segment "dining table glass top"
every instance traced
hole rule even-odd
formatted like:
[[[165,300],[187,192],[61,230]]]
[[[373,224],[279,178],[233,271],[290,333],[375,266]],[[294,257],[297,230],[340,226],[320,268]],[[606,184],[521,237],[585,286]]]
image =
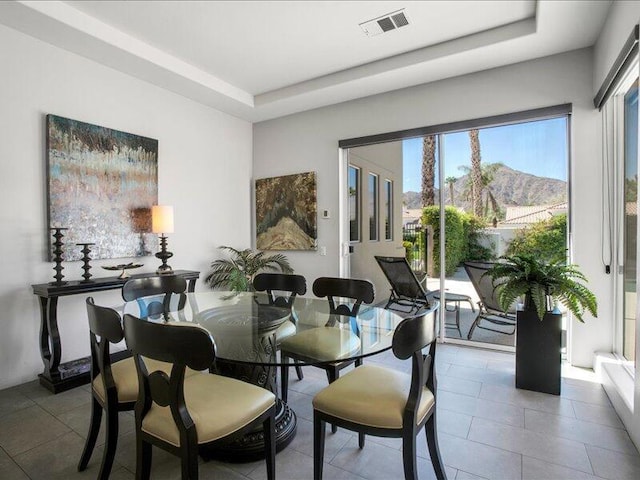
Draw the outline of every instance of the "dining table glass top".
[[[297,358],[300,365],[314,365],[361,358],[377,354],[391,348],[393,333],[402,319],[397,313],[374,306],[362,305],[355,317],[329,314],[329,303],[326,298],[297,297],[291,310],[270,305],[266,294],[249,292],[238,293],[221,291],[186,293],[186,301],[175,294],[168,308],[163,313],[162,300],[157,297],[146,297],[125,304],[124,312],[149,321],[166,322],[190,322],[200,325],[209,331],[213,339],[217,358],[225,361],[261,365],[281,365],[280,355],[276,354],[282,341],[295,338],[298,344],[302,343],[306,350],[313,353],[303,359]]]

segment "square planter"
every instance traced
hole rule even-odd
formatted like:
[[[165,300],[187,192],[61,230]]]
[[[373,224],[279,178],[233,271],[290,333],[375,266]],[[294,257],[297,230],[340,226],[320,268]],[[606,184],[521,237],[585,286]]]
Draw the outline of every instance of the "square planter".
[[[536,312],[528,310],[517,311],[516,318],[517,325],[516,332],[516,388],[524,389],[557,395],[560,395],[561,383],[561,351],[562,331],[561,324],[562,314],[547,312],[542,322],[540,321]]]

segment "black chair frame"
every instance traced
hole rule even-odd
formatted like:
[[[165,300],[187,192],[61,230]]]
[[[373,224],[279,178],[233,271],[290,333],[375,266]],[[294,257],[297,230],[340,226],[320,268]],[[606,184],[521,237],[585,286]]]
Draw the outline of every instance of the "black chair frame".
[[[187,409],[183,390],[186,368],[201,371],[210,368],[215,359],[215,346],[209,333],[201,327],[180,325],[162,324],[145,321],[128,314],[124,316],[125,333],[127,342],[134,355],[140,388],[138,400],[135,406],[136,430],[136,478],[146,480],[150,478],[152,455],[152,444],[181,458],[182,479],[198,479],[198,453],[200,448],[214,448],[218,445],[224,445],[250,432],[261,425],[265,434],[265,456],[267,468],[267,479],[275,480],[275,405],[247,425],[225,437],[208,443],[198,444],[196,427]],[[143,431],[142,422],[153,401],[162,406],[169,406],[180,436],[180,447],[173,445]],[[170,377],[160,370],[149,374],[141,356],[173,364]]]
[[[493,280],[485,273],[492,267],[493,263],[487,262],[465,262],[464,265],[465,270],[480,300],[478,302],[478,314],[474,320],[467,336],[467,340],[471,340],[475,328],[478,328],[507,335],[514,335],[516,328],[516,317],[515,310],[504,312],[501,308],[498,301]],[[484,320],[495,325],[506,327],[511,327],[509,331],[482,325],[480,320]]]
[[[362,303],[373,303],[375,296],[375,291],[372,283],[365,280],[325,277],[320,277],[313,282],[313,294],[318,297],[327,297],[329,304],[330,315],[353,317],[357,316]],[[325,370],[329,384],[337,379],[341,370],[355,363],[356,368],[362,364],[362,359],[348,360],[315,365],[314,366]],[[288,397],[288,377],[289,367],[285,361],[287,357],[308,362],[314,360],[304,356],[281,350],[283,366],[281,368],[281,392],[282,400],[286,402]],[[347,304],[338,303],[337,298],[348,298],[356,301],[350,308]],[[338,427],[332,426],[332,432],[336,432]],[[336,321],[334,317],[330,322]]]
[[[99,397],[92,388],[92,398],[90,426],[83,451],[77,468],[79,472],[85,470],[92,455],[100,428],[103,410],[106,415],[106,438],[100,470],[97,478],[101,480],[107,480],[112,468],[117,446],[118,432],[118,412],[123,411],[130,411],[134,409],[135,401],[119,403],[117,390],[112,373],[111,367],[110,344],[122,341],[124,337],[120,316],[118,312],[110,308],[95,305],[93,297],[88,297],[86,301],[90,331],[91,373],[92,383],[100,373],[105,395],[104,400]]]
[[[403,438],[403,446],[402,450],[405,479],[417,480],[416,449],[416,436],[424,426],[431,460],[437,479],[446,480],[444,465],[439,452],[436,425],[436,397],[437,389],[435,371],[436,341],[435,326],[439,304],[435,302],[429,310],[418,316],[404,319],[398,326],[394,334],[392,350],[395,356],[403,360],[411,358],[412,366],[411,385],[403,416],[403,429],[386,429],[358,424],[319,411],[314,409],[314,480],[321,480],[323,471],[326,422],[359,433],[359,447],[364,448],[364,435],[399,438]],[[418,423],[417,414],[423,390],[425,386],[434,394],[434,404],[422,420]],[[428,354],[423,354],[423,349],[429,347]]]
[[[173,295],[179,295],[177,310],[180,311],[185,307],[186,299],[187,281],[182,277],[171,274],[140,278],[131,279],[126,282],[122,289],[122,297],[126,302],[137,300],[139,301],[142,316],[153,318],[158,317],[162,314],[165,320],[169,320],[170,305]],[[163,295],[162,303],[158,301],[153,301],[146,305],[140,302],[140,298]]]
[[[297,295],[304,295],[307,290],[306,281],[305,277],[299,275],[279,273],[260,273],[254,277],[253,284],[254,289],[259,292],[266,291],[267,293],[269,304],[279,307],[288,309],[292,311],[291,320],[296,324],[296,319],[292,309]],[[300,365],[295,365],[298,380],[302,380],[304,376]],[[278,292],[289,292],[287,297],[275,294]]]

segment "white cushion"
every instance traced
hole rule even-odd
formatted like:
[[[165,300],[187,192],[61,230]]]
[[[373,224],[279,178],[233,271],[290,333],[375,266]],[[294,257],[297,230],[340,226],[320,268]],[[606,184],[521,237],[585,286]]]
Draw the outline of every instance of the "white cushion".
[[[250,423],[274,405],[275,399],[274,394],[263,388],[238,380],[218,375],[202,374],[186,378],[184,382],[184,395],[186,407],[195,425],[199,444],[206,443],[225,437]],[[171,413],[170,406],[162,407],[154,402],[142,422],[142,430],[175,446],[180,446],[179,432]]]
[[[411,381],[410,375],[386,368],[373,365],[363,365],[344,375],[318,393],[313,400],[314,409],[341,419],[366,426],[391,429],[401,429],[404,411],[409,393]],[[432,392],[424,387],[420,404],[418,408],[417,421],[421,421],[434,405],[435,401]]]

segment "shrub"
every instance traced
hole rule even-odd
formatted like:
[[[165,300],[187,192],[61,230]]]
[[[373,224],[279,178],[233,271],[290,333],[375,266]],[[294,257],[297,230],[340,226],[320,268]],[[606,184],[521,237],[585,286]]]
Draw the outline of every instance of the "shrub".
[[[567,237],[567,214],[562,214],[535,223],[528,228],[525,228],[519,231],[514,239],[510,243],[506,252],[506,256],[521,255],[525,255],[534,257],[547,262],[561,261],[566,263]]]

